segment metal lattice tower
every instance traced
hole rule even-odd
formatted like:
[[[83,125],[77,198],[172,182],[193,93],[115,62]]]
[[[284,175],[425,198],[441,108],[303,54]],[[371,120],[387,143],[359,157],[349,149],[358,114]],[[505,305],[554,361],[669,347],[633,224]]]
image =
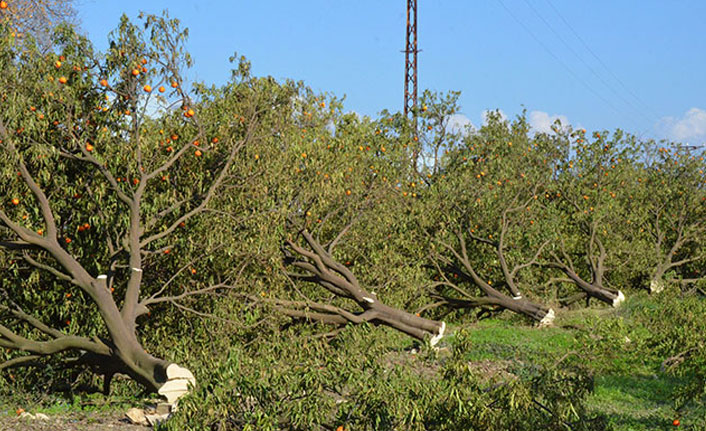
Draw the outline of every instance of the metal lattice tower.
[[[418,52],[417,39],[417,0],[407,0],[407,16],[405,57],[405,80],[404,103],[404,112],[405,116],[412,114],[412,119],[415,130],[417,125],[415,109],[417,105],[418,97],[417,56]]]

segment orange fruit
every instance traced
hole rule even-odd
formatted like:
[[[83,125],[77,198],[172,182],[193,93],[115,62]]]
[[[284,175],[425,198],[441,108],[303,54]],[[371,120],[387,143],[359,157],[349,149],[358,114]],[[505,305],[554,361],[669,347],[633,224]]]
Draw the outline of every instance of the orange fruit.
[[[67,82],[67,78],[63,76],[58,79],[58,80],[61,84],[65,84]]]
[[[158,90],[159,90],[160,94],[161,93],[165,92],[165,88],[164,86],[160,86]]]
[[[148,61],[144,58],[141,59],[141,64],[145,65],[147,62]]]
[[[149,92],[148,93],[152,91],[152,87],[149,85],[145,85],[143,88],[145,92]]]
[[[55,66],[57,69],[61,67],[62,64],[60,60],[59,62],[58,59],[55,63]]]
[[[13,198],[11,201],[13,205],[19,205],[20,201],[18,198]]]
[[[680,423],[679,419],[675,419],[674,421],[673,419],[673,423],[672,421],[673,426],[679,426],[680,424]]]
[[[88,143],[87,142],[85,149],[86,147],[86,151],[90,152],[94,150],[94,146],[92,144]]]
[[[186,111],[188,117],[192,117],[195,113],[193,109],[188,109],[187,113]]]
[[[173,87],[171,88],[176,88],[178,87],[178,83],[176,81],[172,81],[171,86]]]
[[[196,150],[195,153],[194,153],[196,157],[200,157],[202,154],[203,153],[199,150]]]
[[[212,143],[214,143],[214,144],[219,142],[219,138],[218,137],[214,137],[213,139],[212,137]]]
[[[351,194],[351,190],[346,190],[346,192],[345,192],[347,196],[350,196]]]
[[[65,239],[65,243],[68,244],[70,244],[72,242],[71,238],[66,237]]]
[[[131,72],[133,76],[138,76],[140,72],[140,70],[135,68]]]
[[[108,83],[106,79],[102,79],[101,81],[100,79],[100,84],[103,86],[108,86]]]

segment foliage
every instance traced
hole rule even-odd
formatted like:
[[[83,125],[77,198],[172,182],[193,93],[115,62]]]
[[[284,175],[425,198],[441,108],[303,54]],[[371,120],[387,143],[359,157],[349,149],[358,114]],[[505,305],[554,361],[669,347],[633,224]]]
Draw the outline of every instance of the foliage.
[[[506,379],[489,381],[472,371],[466,358],[471,345],[470,337],[463,331],[457,333],[449,354],[441,355],[432,351],[423,351],[415,355],[394,333],[371,332],[368,327],[349,327],[330,343],[312,339],[298,339],[298,349],[290,349],[284,341],[292,334],[276,334],[269,342],[231,351],[229,358],[213,375],[213,379],[183,403],[177,416],[166,424],[165,429],[197,429],[206,426],[216,429],[332,429],[340,425],[347,429],[479,429],[501,430],[543,425],[551,429],[565,429],[565,422],[571,422],[575,429],[605,429],[600,419],[589,418],[584,411],[583,400],[592,386],[590,374],[573,364],[558,364],[554,367],[527,367],[517,363]]]

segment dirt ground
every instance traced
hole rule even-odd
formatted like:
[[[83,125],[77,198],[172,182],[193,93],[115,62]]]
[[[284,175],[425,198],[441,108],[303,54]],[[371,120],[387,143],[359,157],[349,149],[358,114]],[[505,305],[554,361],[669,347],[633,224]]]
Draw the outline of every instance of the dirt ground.
[[[151,428],[130,424],[123,413],[117,412],[91,412],[89,413],[73,413],[67,414],[49,415],[49,420],[21,418],[13,415],[4,415],[0,416],[0,431],[101,431],[105,430],[126,431],[143,431],[150,430]]]

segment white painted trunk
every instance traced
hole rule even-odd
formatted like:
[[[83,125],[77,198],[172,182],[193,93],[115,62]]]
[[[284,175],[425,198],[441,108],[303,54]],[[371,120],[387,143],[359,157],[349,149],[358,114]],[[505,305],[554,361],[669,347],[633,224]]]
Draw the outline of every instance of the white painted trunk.
[[[441,321],[441,326],[437,335],[433,336],[430,341],[430,344],[433,348],[443,337],[446,326],[445,322]]]
[[[665,287],[665,282],[661,279],[653,279],[650,281],[650,285],[649,287],[650,293],[659,293],[663,291]]]
[[[192,373],[188,369],[181,367],[176,364],[171,364],[166,368],[167,377],[167,381],[158,391],[158,393],[166,398],[167,402],[174,405],[178,400],[189,392],[196,385],[196,381]]]
[[[613,301],[612,307],[618,307],[621,303],[625,301],[625,297],[622,291],[618,291],[618,295],[617,296]]]
[[[550,308],[547,312],[545,316],[541,319],[537,326],[541,327],[550,326],[556,318],[554,310]]]

